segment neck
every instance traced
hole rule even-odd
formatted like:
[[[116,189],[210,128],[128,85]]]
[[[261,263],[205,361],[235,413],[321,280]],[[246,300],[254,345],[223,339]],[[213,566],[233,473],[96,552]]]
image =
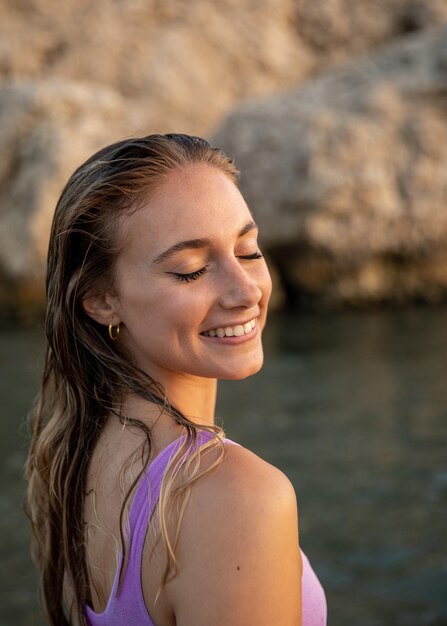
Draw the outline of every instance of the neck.
[[[173,406],[194,423],[200,424],[213,425],[217,390],[217,380],[176,374],[161,382],[166,392],[168,399]],[[173,417],[165,411],[161,415],[159,407],[135,394],[130,394],[123,403],[122,410],[123,414],[143,421],[151,430],[156,427],[158,431],[170,428],[173,424]]]
[[[168,398],[172,404],[193,422],[211,425],[214,424],[217,389],[217,380],[213,379],[191,376],[182,375],[181,377],[176,377],[175,382],[167,380],[164,385]]]

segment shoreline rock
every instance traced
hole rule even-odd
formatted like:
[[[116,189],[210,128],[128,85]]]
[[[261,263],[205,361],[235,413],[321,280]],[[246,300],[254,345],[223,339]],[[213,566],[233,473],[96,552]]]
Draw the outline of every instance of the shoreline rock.
[[[251,0],[130,0],[120,2],[77,0],[34,0],[30,2],[3,3],[0,27],[0,80],[27,79],[38,82],[50,80],[88,82],[100,89],[108,87],[120,94],[138,114],[126,134],[179,131],[202,135],[212,132],[233,107],[244,98],[256,97],[284,89],[343,63],[351,58],[366,54],[406,34],[431,28],[447,21],[447,3],[443,0],[302,0],[265,0],[261,3]]]
[[[259,11],[253,2],[193,0],[186,5],[182,0],[131,0],[125,3],[75,1],[35,0],[31,3],[12,3],[4,7],[0,30],[0,148],[0,316],[28,318],[43,309],[43,277],[49,228],[57,197],[72,170],[97,148],[126,136],[176,130],[207,136],[233,107],[247,98],[258,98],[238,106],[236,115],[251,121],[238,126],[237,158],[243,173],[242,188],[250,193],[259,216],[266,201],[265,245],[281,274],[276,276],[278,308],[284,300],[283,282],[291,298],[304,303],[308,297],[325,306],[386,300],[392,288],[417,297],[424,278],[410,278],[408,259],[431,258],[445,245],[443,209],[436,217],[432,208],[444,205],[444,194],[437,181],[444,168],[445,102],[443,82],[447,60],[439,51],[435,26],[447,22],[447,4],[442,0],[367,0],[267,0]],[[430,280],[425,293],[444,294],[444,270],[430,269]],[[281,207],[281,220],[268,218],[271,202]],[[300,131],[293,141],[288,130],[298,124]],[[263,127],[272,107],[272,130]],[[259,181],[260,193],[251,190],[250,179]],[[397,45],[374,53],[393,39]],[[356,64],[341,65],[356,57],[362,57]],[[293,87],[281,95],[264,96]],[[445,296],[429,295],[429,302]],[[421,39],[407,33],[423,32]],[[285,119],[280,126],[274,116]],[[343,169],[352,168],[351,178]]]
[[[0,150],[2,154],[0,173],[0,307],[4,319],[16,315],[25,320],[42,310],[44,297],[44,277],[48,240],[54,208],[63,186],[75,167],[94,151],[115,138],[115,134],[120,127],[123,104],[119,95],[108,89],[92,90],[89,86],[78,83],[54,81],[37,84],[26,80],[0,84]]]
[[[260,226],[263,245],[276,264],[291,299],[315,301],[325,306],[362,305],[366,303],[421,300],[431,302],[447,300],[447,265],[444,258],[447,238],[447,26],[397,42],[381,52],[286,93],[242,104],[227,119],[214,137],[215,142],[234,155],[243,173],[241,189]]]

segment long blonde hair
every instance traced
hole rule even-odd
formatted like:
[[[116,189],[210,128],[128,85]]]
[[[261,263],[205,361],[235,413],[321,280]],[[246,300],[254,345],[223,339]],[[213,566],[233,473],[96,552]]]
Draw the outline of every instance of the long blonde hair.
[[[33,531],[33,556],[41,574],[41,593],[45,615],[52,626],[85,625],[84,606],[92,601],[85,549],[84,499],[89,460],[107,419],[115,418],[137,426],[145,434],[144,467],[127,493],[120,513],[121,549],[126,550],[123,531],[125,508],[139,479],[145,470],[151,450],[151,432],[143,423],[122,415],[119,408],[125,394],[132,392],[168,411],[186,430],[186,439],[167,469],[163,482],[158,506],[161,536],[167,548],[168,560],[162,583],[164,585],[175,566],[175,543],[191,484],[200,475],[198,461],[201,449],[221,445],[221,454],[212,467],[221,460],[223,454],[222,429],[217,426],[207,427],[217,435],[202,446],[195,446],[199,426],[192,422],[170,403],[162,386],[131,362],[129,356],[120,352],[119,343],[108,340],[107,329],[90,318],[80,305],[86,297],[113,285],[114,263],[120,249],[117,234],[118,218],[126,212],[136,210],[169,173],[192,163],[205,163],[226,173],[234,183],[239,174],[231,159],[201,138],[169,133],[125,140],[100,150],[76,170],[67,183],[56,206],[50,237],[46,283],[47,295],[46,332],[47,344],[41,388],[32,415],[32,438],[25,472],[28,483],[27,508]],[[167,535],[167,507],[175,504],[180,515],[174,541]],[[64,597],[64,580],[69,580],[74,600],[69,607]]]

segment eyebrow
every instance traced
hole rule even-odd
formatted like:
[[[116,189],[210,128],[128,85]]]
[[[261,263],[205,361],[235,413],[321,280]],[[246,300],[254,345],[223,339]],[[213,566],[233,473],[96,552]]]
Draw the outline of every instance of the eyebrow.
[[[211,245],[211,241],[207,238],[199,238],[179,242],[173,245],[159,255],[153,260],[152,264],[159,264],[178,252],[187,249],[200,249]],[[236,238],[240,238],[252,230],[258,228],[256,222],[252,221],[243,226]]]

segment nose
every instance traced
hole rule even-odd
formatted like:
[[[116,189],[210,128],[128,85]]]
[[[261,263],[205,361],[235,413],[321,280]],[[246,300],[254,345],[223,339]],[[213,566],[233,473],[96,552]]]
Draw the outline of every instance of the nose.
[[[247,269],[242,266],[236,258],[233,261],[228,263],[222,273],[220,285],[220,291],[219,304],[224,308],[228,309],[240,307],[245,308],[250,308],[257,305],[262,296],[262,291],[254,278]]]

